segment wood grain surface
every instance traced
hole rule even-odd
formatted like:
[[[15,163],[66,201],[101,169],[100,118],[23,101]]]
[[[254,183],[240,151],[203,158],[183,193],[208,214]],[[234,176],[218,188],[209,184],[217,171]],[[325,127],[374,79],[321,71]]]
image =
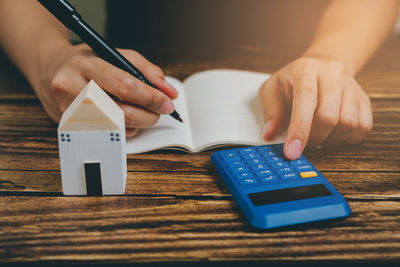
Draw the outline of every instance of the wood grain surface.
[[[324,261],[358,264],[400,264],[400,36],[393,36],[356,78],[368,93],[372,101],[374,116],[374,129],[361,146],[330,148],[306,151],[305,155],[347,199],[354,213],[347,219],[296,226],[270,231],[259,231],[249,226],[229,192],[211,164],[209,157],[213,150],[196,154],[165,150],[136,155],[128,155],[128,177],[125,195],[112,197],[66,197],[62,196],[56,129],[57,125],[49,119],[26,81],[4,57],[0,57],[0,263],[55,264],[176,262],[218,264],[222,262],[255,261],[251,264],[280,263],[291,265],[329,264]],[[272,73],[297,56],[288,52],[248,46],[234,55],[209,58],[200,56],[195,60],[159,61],[167,74],[182,79],[195,72],[213,68],[235,68]]]

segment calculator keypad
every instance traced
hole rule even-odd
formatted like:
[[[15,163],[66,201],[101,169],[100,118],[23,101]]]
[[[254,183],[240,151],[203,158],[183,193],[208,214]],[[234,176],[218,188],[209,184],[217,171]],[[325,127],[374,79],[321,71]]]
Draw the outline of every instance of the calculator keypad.
[[[273,146],[264,146],[244,148],[232,150],[222,151],[221,156],[224,162],[233,175],[237,183],[242,186],[247,186],[272,183],[281,182],[287,182],[298,179],[317,177],[318,174],[307,159],[302,155],[298,160],[290,161],[283,156],[283,145],[275,145]]]

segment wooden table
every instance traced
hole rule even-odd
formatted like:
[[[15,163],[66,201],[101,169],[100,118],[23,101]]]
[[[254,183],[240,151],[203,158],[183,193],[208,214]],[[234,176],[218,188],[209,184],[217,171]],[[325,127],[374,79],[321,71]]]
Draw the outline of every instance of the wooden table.
[[[394,264],[400,263],[400,36],[393,36],[359,75],[357,79],[372,99],[375,123],[373,131],[361,146],[307,151],[306,155],[313,163],[347,199],[354,213],[345,220],[291,227],[272,231],[258,231],[249,226],[210,161],[210,151],[191,155],[179,152],[162,151],[128,156],[128,177],[125,195],[112,197],[66,197],[62,195],[56,131],[57,125],[50,121],[31,89],[11,64],[2,59],[0,73],[0,261],[4,263],[18,262],[56,264],[107,262],[119,263],[170,262],[215,263],[221,261],[256,261],[281,262],[287,265],[302,265],[319,264],[323,261],[340,262]],[[233,56],[221,55],[211,59],[201,56],[189,62],[184,58],[160,62],[168,75],[183,78],[195,72],[212,68],[235,68],[266,72],[273,72],[296,56],[287,51],[247,46]],[[251,263],[260,266],[266,262]]]

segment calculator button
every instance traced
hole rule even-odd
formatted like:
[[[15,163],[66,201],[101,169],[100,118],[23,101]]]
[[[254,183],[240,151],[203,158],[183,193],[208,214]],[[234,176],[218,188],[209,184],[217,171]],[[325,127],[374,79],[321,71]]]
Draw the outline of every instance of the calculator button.
[[[306,165],[309,163],[304,160],[298,159],[299,160],[295,160],[290,162],[293,166]]]
[[[266,176],[258,179],[263,183],[267,183],[275,181],[279,180],[278,179],[277,177],[273,175],[268,175],[270,176]]]
[[[268,157],[266,158],[271,157],[278,157],[278,154],[276,152],[272,151],[265,151],[267,152],[263,152],[262,155],[264,157]]]
[[[274,168],[279,168],[286,167],[288,166],[287,162],[280,161],[282,162],[275,162],[271,164]]]
[[[252,178],[248,178],[238,181],[241,183],[239,184],[245,185],[256,184],[257,182],[257,180]]]
[[[291,168],[287,167],[286,168],[282,168],[277,170],[277,173],[281,175],[284,174],[291,173],[293,172]]]
[[[254,171],[265,170],[269,169],[268,166],[269,165],[259,164],[257,165],[252,165],[251,167]]]
[[[300,175],[303,179],[304,178],[315,177],[319,175],[314,171],[308,171],[306,172],[301,172]]]
[[[257,177],[265,177],[270,176],[274,173],[270,170],[263,170],[255,172]]]
[[[312,171],[312,167],[309,165],[300,165],[302,166],[297,166],[297,168],[299,172],[306,171]]]
[[[230,161],[232,162],[227,162],[227,166],[230,168],[233,168],[243,166],[244,168],[244,165],[242,161]]]
[[[248,160],[251,159],[257,159],[261,157],[257,154],[255,153],[246,153],[248,154],[244,154],[243,157]]]
[[[234,174],[239,173],[249,172],[248,168],[247,168],[243,166],[239,166],[239,167],[232,168],[232,171]]]
[[[264,152],[273,151],[273,148],[270,146],[260,146],[262,147],[258,147],[258,149],[260,152]]]
[[[250,148],[241,149],[240,152],[242,154],[256,153],[257,152],[255,148],[252,147]]]
[[[264,164],[264,161],[260,159],[252,159],[248,161],[249,166],[250,165],[253,165]]]
[[[289,173],[281,175],[282,179],[290,179],[297,178],[297,175],[294,173]]]
[[[274,157],[269,157],[268,156],[267,161],[271,163],[281,161],[283,160],[279,157],[273,156]]]
[[[244,179],[248,179],[253,178],[253,174],[248,172],[243,173],[237,174],[235,175],[236,179],[240,180]]]
[[[239,161],[240,159],[238,155],[234,152],[231,152],[227,153],[222,153],[221,155],[224,161],[226,162],[235,161]]]

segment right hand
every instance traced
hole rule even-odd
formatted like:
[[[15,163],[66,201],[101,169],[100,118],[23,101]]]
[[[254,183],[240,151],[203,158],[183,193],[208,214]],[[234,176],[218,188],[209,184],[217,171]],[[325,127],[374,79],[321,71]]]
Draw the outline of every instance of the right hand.
[[[315,147],[320,145],[335,147],[342,144],[358,144],[364,140],[372,128],[373,120],[370,101],[367,95],[349,72],[345,70],[343,62],[314,57],[302,57],[290,63],[275,73],[271,77],[260,89],[259,94],[264,110],[264,118],[266,122],[263,134],[264,139],[270,141],[277,135],[281,133],[288,123],[288,127],[284,150],[285,156],[291,160],[297,159],[301,154],[305,146]]]
[[[45,109],[48,114],[54,121],[59,122],[62,114],[90,80],[94,80],[99,86],[123,102],[115,100],[125,113],[126,135],[128,137],[134,136],[140,128],[149,127],[153,125],[158,121],[160,114],[171,114],[174,110],[174,106],[171,99],[175,99],[178,95],[176,91],[165,79],[162,70],[148,61],[136,51],[130,50],[118,50],[122,54],[138,68],[150,82],[160,89],[160,91],[145,84],[126,72],[97,57],[87,45],[68,46],[60,53],[59,51],[49,52],[40,60],[39,65],[40,78],[38,83],[33,86]]]

